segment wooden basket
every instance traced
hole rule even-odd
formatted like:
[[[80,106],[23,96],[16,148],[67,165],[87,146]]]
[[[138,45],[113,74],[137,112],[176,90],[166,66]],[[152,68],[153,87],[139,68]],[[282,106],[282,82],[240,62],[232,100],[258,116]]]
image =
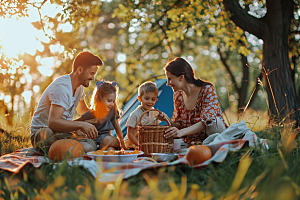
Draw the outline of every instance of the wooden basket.
[[[149,112],[154,111],[158,111],[161,116],[162,112],[156,109],[152,109],[147,111],[146,111],[142,114],[138,124],[138,128],[139,134],[138,132],[139,149],[144,152],[144,156],[151,156],[151,153],[172,153],[173,151],[174,141],[173,137],[169,138],[168,139],[164,137],[165,132],[164,131],[168,129],[171,125],[171,121],[168,119],[163,121],[166,121],[168,125],[147,125],[143,126],[141,125],[141,121],[144,115]]]

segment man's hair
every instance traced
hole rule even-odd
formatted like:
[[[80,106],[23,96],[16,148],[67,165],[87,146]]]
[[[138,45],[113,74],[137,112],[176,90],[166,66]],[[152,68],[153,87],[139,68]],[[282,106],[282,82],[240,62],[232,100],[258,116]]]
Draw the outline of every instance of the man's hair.
[[[145,82],[139,86],[138,90],[138,94],[141,98],[145,93],[149,92],[153,92],[157,94],[158,94],[158,90],[155,83],[150,81],[146,81],[148,82]]]
[[[79,53],[74,60],[73,65],[73,71],[76,71],[79,66],[81,66],[84,70],[90,67],[91,66],[102,66],[103,64],[102,60],[97,56],[87,51],[86,51]]]

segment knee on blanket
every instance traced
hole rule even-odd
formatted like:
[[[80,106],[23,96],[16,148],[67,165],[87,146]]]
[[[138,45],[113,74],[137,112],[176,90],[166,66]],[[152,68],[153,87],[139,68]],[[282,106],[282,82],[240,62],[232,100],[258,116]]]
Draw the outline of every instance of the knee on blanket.
[[[105,149],[109,147],[113,147],[116,148],[120,146],[119,142],[117,138],[112,136],[106,136],[102,139],[104,140],[102,141],[99,149],[101,149],[105,148]]]

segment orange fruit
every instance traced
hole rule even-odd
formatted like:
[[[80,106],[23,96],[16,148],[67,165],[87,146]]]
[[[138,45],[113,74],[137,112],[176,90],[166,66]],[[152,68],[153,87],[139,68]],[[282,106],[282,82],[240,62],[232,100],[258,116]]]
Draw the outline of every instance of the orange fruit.
[[[197,165],[202,163],[211,158],[212,157],[212,153],[209,147],[208,147],[204,145],[194,145],[196,146],[191,146],[188,150],[186,154],[186,159],[188,162],[189,166]]]

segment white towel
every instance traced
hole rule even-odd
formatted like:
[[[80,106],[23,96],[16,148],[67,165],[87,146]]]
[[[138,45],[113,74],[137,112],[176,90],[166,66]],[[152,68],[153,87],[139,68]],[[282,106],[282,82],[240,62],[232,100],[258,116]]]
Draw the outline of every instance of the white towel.
[[[203,141],[203,145],[207,145],[214,144],[230,140],[238,139],[242,139],[245,136],[254,134],[255,133],[251,131],[249,127],[247,127],[245,122],[242,120],[240,123],[232,124],[226,130],[221,133],[215,133],[209,136]]]

